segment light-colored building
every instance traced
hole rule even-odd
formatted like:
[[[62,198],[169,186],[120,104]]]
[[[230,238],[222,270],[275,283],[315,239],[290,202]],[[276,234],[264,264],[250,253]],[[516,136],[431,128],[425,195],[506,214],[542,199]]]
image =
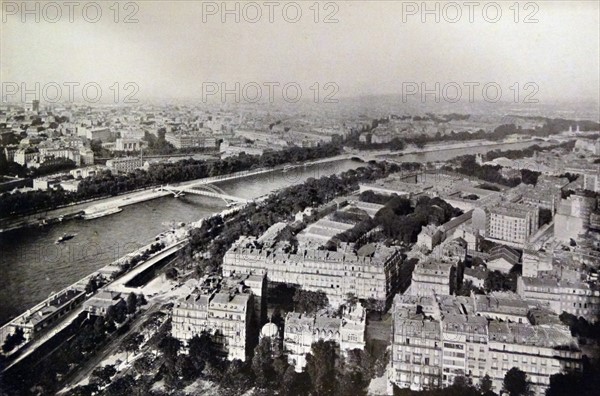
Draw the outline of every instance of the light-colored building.
[[[320,340],[335,341],[343,353],[353,349],[364,349],[365,343],[366,319],[366,313],[362,305],[357,304],[351,307],[345,307],[341,317],[331,316],[323,312],[315,314],[305,314],[294,312],[288,313],[285,320],[285,328],[284,349],[288,356],[288,360],[297,372],[302,372],[306,365],[306,355],[311,352],[312,344]]]
[[[116,158],[107,160],[106,165],[108,169],[114,172],[123,173],[127,173],[132,172],[143,167],[145,162],[141,156],[139,157],[128,157]]]
[[[500,245],[495,247],[490,250],[490,255],[489,259],[486,264],[488,269],[491,271],[499,271],[503,273],[508,274],[512,269],[516,265],[520,262],[520,256],[519,252],[514,249],[504,245]]]
[[[241,237],[224,256],[222,269],[224,277],[233,274],[266,274],[270,281],[301,285],[303,289],[311,291],[323,291],[327,296],[331,305],[341,305],[349,292],[365,299],[373,298],[386,304],[390,302],[397,289],[397,280],[401,256],[399,250],[381,245],[365,245],[358,252],[354,252],[353,244],[341,244],[337,251],[322,250],[300,246],[296,253],[289,253],[282,245],[277,244],[272,247],[257,247],[256,238],[250,237]]]
[[[185,148],[216,148],[218,144],[217,143],[217,139],[209,132],[204,131],[202,132],[189,132],[167,133],[165,136],[165,140],[171,144],[176,148],[180,149]]]
[[[534,278],[526,277],[519,277],[517,281],[517,292],[522,298],[541,302],[545,304],[554,312],[558,314],[565,312],[572,314],[578,317],[581,316],[591,321],[598,321],[597,315],[600,310],[600,288],[594,285],[581,281],[560,280],[555,278],[545,277],[547,278],[539,277]]]
[[[546,325],[534,326],[527,323],[522,324],[493,321],[489,324],[488,332],[489,336],[487,360],[489,365],[486,371],[490,375],[494,391],[500,391],[506,372],[513,367],[517,367],[526,373],[531,389],[535,395],[544,395],[550,384],[550,377],[555,374],[571,371],[580,371],[582,367],[582,354],[576,339],[570,334],[570,330],[562,325]]]
[[[113,138],[113,134],[110,129],[111,128],[105,127],[97,127],[77,126],[77,132],[78,136],[85,137],[90,140],[99,140],[103,142],[107,142]]]
[[[98,175],[101,171],[105,169],[104,167],[98,166],[88,166],[90,167],[79,168],[71,170],[68,172],[75,178],[83,178],[90,177]]]
[[[172,336],[180,340],[186,344],[192,337],[200,335],[203,331],[207,331],[221,348],[221,352],[230,360],[238,359],[245,361],[250,355],[253,348],[258,343],[258,331],[265,313],[264,308],[266,294],[266,282],[264,276],[246,275],[219,279],[209,278],[192,293],[176,303],[172,312]]]
[[[430,251],[441,242],[441,238],[442,234],[438,229],[438,227],[432,224],[427,225],[422,227],[421,231],[417,238],[417,245],[421,246],[425,248]]]
[[[108,308],[126,304],[125,300],[121,297],[121,293],[117,292],[110,291],[102,290],[83,303],[84,310],[88,312],[88,315],[99,316],[105,316]]]
[[[85,292],[72,288],[60,291],[28,311],[11,322],[9,327],[22,329],[26,340],[33,339],[44,329],[54,325],[60,318],[66,315],[76,307],[80,305],[85,298]]]
[[[568,329],[556,320],[539,320],[539,325],[530,324],[527,319],[528,303],[513,295],[473,296],[472,297],[438,296],[423,300],[415,301],[413,296],[395,296],[393,309],[392,350],[387,376],[389,394],[393,384],[401,388],[416,390],[432,389],[451,385],[457,376],[463,376],[476,385],[487,373],[492,379],[493,391],[500,392],[505,373],[513,367],[517,367],[526,372],[534,394],[542,396],[548,387],[551,375],[563,372],[580,370],[582,354],[577,342]],[[523,323],[515,323],[511,319],[518,319]]]
[[[536,231],[539,227],[539,208],[531,205],[511,203],[502,203],[488,208],[487,209],[487,228],[485,233],[485,237],[520,245],[525,244]]]
[[[596,199],[585,195],[577,193],[571,195],[566,199],[561,200],[555,217],[555,221],[554,230],[556,239],[567,242],[571,239],[575,239],[589,227],[590,221],[590,216],[596,206]]]
[[[89,148],[87,148],[83,147],[79,149],[80,155],[80,159],[81,165],[94,165],[94,152]]]
[[[412,276],[410,290],[410,295],[421,296],[428,296],[437,294],[446,295],[451,294],[451,280],[454,275],[454,265],[450,263],[445,263],[433,261],[418,262],[413,271]]]
[[[14,162],[24,166],[31,162],[35,159],[39,157],[40,154],[38,150],[33,148],[25,148],[14,151]]]
[[[61,158],[68,159],[74,162],[76,166],[80,166],[81,162],[81,157],[79,148],[63,147],[50,147],[48,148],[40,148],[40,152],[41,162],[51,159]]]
[[[115,151],[139,151],[145,146],[145,142],[143,140],[134,138],[118,138],[115,142]]]

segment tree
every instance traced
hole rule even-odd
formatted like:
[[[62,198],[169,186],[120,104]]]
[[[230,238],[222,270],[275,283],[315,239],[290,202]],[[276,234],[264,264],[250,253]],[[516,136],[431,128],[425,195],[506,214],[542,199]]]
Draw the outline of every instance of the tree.
[[[338,386],[338,379],[336,373],[336,366],[338,358],[337,346],[335,342],[320,340],[312,344],[311,352],[306,357],[306,370],[310,377],[313,389],[316,396],[333,396]]]
[[[328,306],[329,302],[326,294],[322,291],[312,292],[314,291],[306,291],[298,288],[295,293],[293,299],[295,305],[296,311],[310,313],[316,312],[317,311]]]
[[[2,347],[3,352],[7,353],[11,351],[16,347],[25,341],[24,334],[23,330],[19,327],[17,327],[14,333],[10,334],[6,337],[5,341]]]
[[[224,375],[220,383],[224,396],[236,396],[241,395],[248,391],[252,386],[252,371],[242,360],[236,359],[231,362]]]
[[[137,297],[137,303],[139,307],[140,307],[147,304],[147,301],[144,295],[145,294],[139,294]]]
[[[189,340],[188,344],[189,350],[189,354],[198,370],[202,372],[207,364],[214,366],[218,365],[220,363],[218,355],[217,347],[209,333],[204,330],[200,335],[196,335]]]
[[[110,383],[111,378],[115,375],[117,371],[113,365],[105,365],[107,366],[97,368],[92,371],[90,382],[94,383],[100,386],[104,386]]]
[[[271,343],[271,339],[268,337],[263,337],[254,350],[254,355],[252,361],[252,369],[256,378],[256,385],[261,388],[267,388],[275,378],[275,372],[273,362]]]
[[[124,340],[122,345],[123,349],[127,352],[127,361],[128,359],[128,354],[137,352],[139,350],[140,346],[144,340],[144,336],[141,333],[137,332],[136,333],[132,333],[127,336]]]
[[[182,346],[181,341],[167,334],[160,342],[158,345],[159,350],[162,352],[164,360],[165,376],[165,381],[169,386],[173,386],[177,381],[177,357],[178,353]]]
[[[305,396],[309,394],[310,390],[310,378],[306,378],[308,374],[304,373],[297,373],[294,368],[291,364],[286,370],[282,378],[280,386],[280,392],[281,396]]]
[[[116,378],[104,392],[103,395],[110,396],[118,396],[130,394],[133,392],[134,387],[136,383],[135,379],[129,374],[122,377]]]
[[[481,378],[479,385],[479,389],[481,393],[485,395],[486,394],[492,391],[492,381],[489,375],[487,373],[485,376]]]
[[[188,355],[182,355],[177,356],[176,367],[177,375],[185,381],[189,381],[195,379],[198,372],[192,358]]]
[[[503,385],[503,389],[511,396],[526,396],[530,394],[530,386],[528,382],[526,373],[522,371],[517,367],[513,367],[506,373],[504,378]]]
[[[137,297],[135,293],[131,292],[128,296],[126,301],[127,307],[127,311],[130,315],[135,313],[137,308]]]

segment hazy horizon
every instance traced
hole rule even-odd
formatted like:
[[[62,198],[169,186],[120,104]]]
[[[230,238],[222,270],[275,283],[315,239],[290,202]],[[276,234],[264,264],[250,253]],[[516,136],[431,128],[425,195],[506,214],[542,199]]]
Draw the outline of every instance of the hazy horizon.
[[[489,82],[503,89],[499,101],[527,106],[523,101],[529,93],[540,105],[589,103],[592,107],[599,104],[599,3],[594,1],[552,2],[520,2],[518,20],[510,3],[500,2],[502,15],[496,23],[486,21],[481,10],[487,1],[474,10],[474,22],[469,22],[466,7],[461,6],[462,17],[456,24],[443,19],[456,15],[450,7],[437,24],[431,14],[423,24],[420,11],[408,16],[408,2],[362,1],[319,3],[319,22],[315,24],[313,2],[298,2],[303,16],[295,23],[285,21],[281,9],[293,2],[278,2],[270,24],[264,2],[256,2],[263,15],[255,24],[243,19],[255,10],[244,10],[246,3],[227,2],[230,8],[239,7],[240,23],[230,13],[222,23],[221,2],[147,1],[121,3],[118,17],[109,3],[101,3],[102,16],[96,24],[82,18],[81,5],[74,13],[74,22],[69,22],[63,2],[54,2],[62,7],[62,17],[55,23],[48,22],[56,14],[51,6],[43,13],[48,2],[39,3],[41,20],[37,24],[31,14],[23,24],[20,2],[3,2],[2,6],[1,59],[1,82],[27,85],[71,82],[100,84],[104,99],[113,93],[109,90],[118,82],[121,97],[131,92],[123,89],[124,83],[133,82],[139,89],[135,96],[141,100],[200,99],[207,84],[226,84],[227,89],[254,83],[263,88],[263,100],[268,91],[264,83],[276,82],[275,97],[285,83],[301,86],[303,99],[312,98],[317,91],[321,102],[330,93],[334,99],[404,94],[409,84],[433,89],[436,83],[451,86],[448,95],[454,97],[453,85],[462,87],[461,104],[468,104],[466,83],[477,83],[474,93],[475,102],[482,101],[480,87]],[[429,2],[427,7],[445,9],[448,3]],[[337,23],[322,23],[329,13]],[[122,23],[127,14],[138,23]],[[538,23],[523,23],[528,14]],[[418,92],[408,99],[419,99]],[[433,94],[427,98],[434,105]]]

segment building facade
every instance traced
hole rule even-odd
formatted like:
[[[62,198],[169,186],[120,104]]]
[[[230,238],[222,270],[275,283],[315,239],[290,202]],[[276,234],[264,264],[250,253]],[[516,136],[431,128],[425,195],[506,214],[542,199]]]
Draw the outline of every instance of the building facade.
[[[555,323],[536,325],[529,323],[514,323],[509,320],[498,320],[489,316],[490,312],[479,311],[483,308],[489,311],[490,305],[475,302],[473,297],[438,296],[416,302],[413,296],[397,295],[394,300],[393,312],[392,351],[388,368],[388,394],[392,391],[393,385],[418,391],[452,385],[457,376],[462,376],[475,385],[486,375],[490,375],[493,391],[500,392],[505,374],[513,367],[517,367],[526,373],[535,395],[543,395],[550,384],[550,376],[561,372],[581,370],[582,354],[576,340],[565,326]],[[508,310],[519,313],[526,304],[512,297],[517,306]]]
[[[233,274],[265,274],[270,281],[301,285],[304,290],[315,291],[322,291],[327,295],[330,304],[335,306],[343,303],[348,293],[352,293],[359,298],[367,299],[372,298],[388,304],[396,291],[401,254],[398,250],[380,245],[375,246],[368,254],[361,256],[354,252],[352,245],[344,244],[336,251],[331,251],[300,247],[296,253],[289,253],[277,245],[270,248],[260,248],[254,243],[257,238],[241,237],[224,256],[222,269],[224,277]]]
[[[296,312],[288,313],[285,320],[285,328],[284,349],[287,353],[289,362],[297,372],[302,372],[306,365],[306,355],[311,352],[312,344],[320,340],[333,341],[338,344],[342,353],[354,349],[364,349],[365,344],[366,318],[366,312],[360,303],[350,307],[345,307],[341,317],[331,316],[325,313],[309,314],[309,315]]]
[[[220,348],[221,353],[230,360],[238,359],[245,361],[258,341],[258,331],[263,313],[266,284],[264,277],[258,276],[240,276],[222,279],[209,279],[204,284],[189,295],[177,302],[172,311],[172,336],[182,341],[186,345],[194,336],[198,336],[204,331],[208,332]]]

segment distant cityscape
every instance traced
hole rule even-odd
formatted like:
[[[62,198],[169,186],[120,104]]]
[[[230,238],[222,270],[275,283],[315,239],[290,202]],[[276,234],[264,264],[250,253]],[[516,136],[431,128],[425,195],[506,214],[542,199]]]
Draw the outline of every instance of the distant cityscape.
[[[600,2],[578,0],[493,2],[413,1],[138,1],[84,2],[38,1],[0,1],[0,368],[0,396],[599,396],[600,390]]]
[[[176,389],[199,376],[227,391],[243,392],[245,386],[284,387],[308,377],[306,392],[326,384],[312,374],[318,367],[345,362],[336,387],[350,386],[362,394],[401,394],[402,390],[450,389],[500,393],[519,375],[526,377],[525,387],[534,394],[545,395],[555,386],[553,376],[587,372],[587,361],[595,355],[597,314],[600,310],[598,267],[600,260],[600,128],[597,122],[511,116],[510,125],[469,115],[390,115],[377,118],[304,119],[280,114],[200,110],[195,107],[116,109],[42,107],[35,102],[21,106],[2,106],[3,208],[6,236],[25,227],[53,227],[57,222],[91,220],[120,212],[122,206],[173,195],[198,194],[223,200],[229,208],[206,219],[175,225],[147,245],[94,272],[10,321],[1,328],[6,389],[22,389],[20,382],[50,390],[50,385],[22,375],[37,359],[65,361],[69,368],[54,372],[71,394],[112,392],[130,377],[138,390],[158,380],[165,389]],[[322,176],[316,196],[310,180],[251,200],[231,196],[214,182],[276,171],[284,178],[311,162],[316,166],[327,161],[355,161],[358,170],[344,172],[337,187],[330,185],[334,176]],[[116,177],[123,181],[182,164],[206,167],[205,178],[170,176],[160,182],[147,182],[142,193],[135,186],[111,193],[98,193],[85,208],[81,186]],[[486,151],[422,163],[405,159],[411,156],[467,148],[487,145]],[[43,194],[49,198],[42,212],[20,212],[14,204]],[[68,365],[69,356],[47,350],[54,343],[81,350],[83,366]],[[219,167],[250,157],[254,163],[272,164],[271,168]],[[75,207],[52,204],[56,194],[68,194]],[[261,218],[247,228],[230,227],[243,219]],[[231,371],[248,379],[228,384],[225,376]],[[64,234],[55,244],[68,244],[77,234]],[[276,152],[296,154],[296,160],[273,157]],[[143,386],[137,373],[151,380]],[[89,349],[91,338],[101,346]],[[349,376],[360,371],[361,381]]]

